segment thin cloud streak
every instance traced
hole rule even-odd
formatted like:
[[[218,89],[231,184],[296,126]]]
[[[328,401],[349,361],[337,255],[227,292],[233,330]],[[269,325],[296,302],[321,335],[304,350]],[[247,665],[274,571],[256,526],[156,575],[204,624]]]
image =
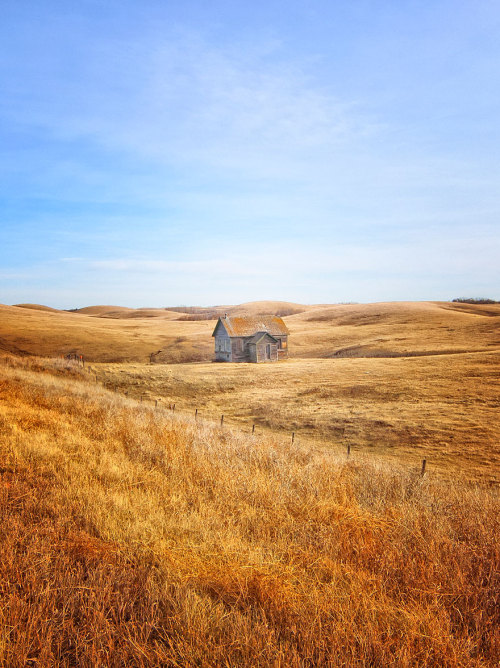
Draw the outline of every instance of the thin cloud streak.
[[[492,292],[500,283],[496,259],[500,209],[497,118],[498,90],[489,84],[499,70],[496,43],[478,40],[476,35],[493,34],[499,18],[493,10],[450,12],[450,7],[380,10],[341,3],[333,9],[321,1],[320,22],[308,24],[299,3],[291,3],[286,17],[268,27],[262,4],[251,5],[251,28],[241,18],[250,9],[225,7],[216,20],[206,21],[209,13],[147,2],[143,5],[87,2],[70,12],[51,2],[41,23],[21,3],[11,7],[2,30],[0,139],[6,150],[0,157],[0,203],[4,202],[5,243],[0,248],[4,277],[12,296],[23,279],[25,291],[36,290],[35,276],[50,283],[57,299],[57,284],[80,283],[88,304],[103,294],[134,297],[143,289],[142,305],[179,301],[211,303],[263,298],[270,285],[287,298],[311,301],[381,298],[424,298],[446,294],[465,286],[483,285]]]

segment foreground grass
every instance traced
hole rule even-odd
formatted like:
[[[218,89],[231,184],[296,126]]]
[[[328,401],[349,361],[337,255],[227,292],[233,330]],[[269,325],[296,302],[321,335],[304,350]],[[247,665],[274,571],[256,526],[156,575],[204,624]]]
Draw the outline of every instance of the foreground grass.
[[[492,491],[458,482],[453,485],[361,461],[354,463],[299,445],[292,447],[271,439],[249,438],[172,417],[75,378],[64,378],[31,362],[6,361],[0,367],[0,660],[4,666],[94,665],[239,666],[383,665],[496,666],[499,654],[499,502]]]

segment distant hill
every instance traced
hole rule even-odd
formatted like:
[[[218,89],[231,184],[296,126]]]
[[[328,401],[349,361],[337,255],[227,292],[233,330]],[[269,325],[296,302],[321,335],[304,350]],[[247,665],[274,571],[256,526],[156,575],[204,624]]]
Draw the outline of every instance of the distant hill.
[[[287,302],[262,301],[230,306],[216,306],[208,316],[204,307],[175,307],[168,309],[135,309],[113,306],[92,306],[69,312],[31,304],[12,306],[0,305],[0,349],[18,354],[32,354],[54,356],[76,352],[93,361],[147,361],[154,352],[156,362],[209,361],[212,357],[214,319],[224,312],[234,315],[282,314],[290,331],[290,356],[302,358],[356,357],[387,357],[438,354],[500,349],[500,305],[483,305],[441,302],[395,302],[370,304],[304,305]]]
[[[185,306],[175,307],[167,307],[169,311],[180,313],[184,315],[180,319],[184,320],[211,319],[216,319],[226,313],[230,315],[237,316],[276,315],[282,317],[302,312],[310,307],[289,302],[275,301],[259,301],[257,302],[249,302],[238,305],[219,305],[211,307],[189,307]]]
[[[228,315],[239,316],[276,315],[282,317],[302,313],[311,309],[311,307],[296,303],[279,301],[258,301],[244,303],[240,305],[231,307],[228,311]]]
[[[15,306],[19,308],[22,308],[34,310],[52,312],[59,312],[58,310],[48,306],[28,303],[29,304],[16,304]]]
[[[74,309],[69,312],[73,313],[82,314],[84,315],[101,316],[111,313],[126,313],[136,310],[131,308],[118,306],[106,305],[96,305],[94,306],[85,307],[78,309]]]
[[[500,307],[452,304],[445,302],[390,302],[366,304],[326,305],[315,307],[286,319],[287,325],[292,332],[290,348],[292,355],[298,357],[383,357],[460,352],[500,348]]]

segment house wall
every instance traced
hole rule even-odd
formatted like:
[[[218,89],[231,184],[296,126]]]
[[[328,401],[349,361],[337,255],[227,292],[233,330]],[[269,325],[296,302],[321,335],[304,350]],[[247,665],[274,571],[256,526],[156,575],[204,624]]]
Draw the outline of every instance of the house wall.
[[[277,335],[273,337],[280,341],[280,344],[277,351],[278,355],[278,359],[288,359],[288,335]]]
[[[232,351],[231,340],[225,331],[221,329],[215,337],[215,361],[223,361],[232,362]]]
[[[247,338],[243,337],[231,337],[232,352],[232,362],[246,362],[250,361],[249,356],[249,352],[247,342]]]
[[[277,344],[272,343],[268,343],[264,342],[256,344],[256,362],[277,361],[278,359],[278,351]],[[268,344],[270,347],[270,356],[268,356],[267,349]]]
[[[267,361],[278,361],[279,357],[278,352],[278,345],[273,343],[269,344],[264,341],[264,342],[257,344],[253,343],[248,346],[248,357],[247,361],[257,363],[263,363]],[[267,353],[266,346],[270,345],[271,348],[270,353],[270,359],[268,358]]]

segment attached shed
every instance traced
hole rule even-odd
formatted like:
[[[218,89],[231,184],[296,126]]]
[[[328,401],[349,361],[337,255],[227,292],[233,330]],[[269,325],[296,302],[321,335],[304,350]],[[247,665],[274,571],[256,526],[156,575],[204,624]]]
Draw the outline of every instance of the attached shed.
[[[289,332],[282,318],[275,316],[233,317],[226,315],[219,319],[212,335],[215,339],[215,361],[240,362],[267,362],[276,361],[288,358],[288,338]]]

